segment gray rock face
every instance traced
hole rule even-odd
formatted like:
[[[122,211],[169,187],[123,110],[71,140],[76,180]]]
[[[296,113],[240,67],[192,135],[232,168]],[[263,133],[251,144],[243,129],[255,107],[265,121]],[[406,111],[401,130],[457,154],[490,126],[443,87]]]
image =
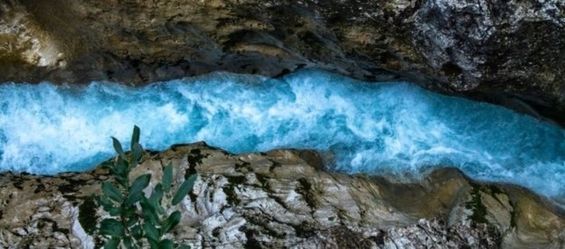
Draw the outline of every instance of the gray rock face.
[[[565,84],[562,79],[565,72],[565,45],[562,41],[565,37],[565,5],[563,1],[454,1],[435,0],[425,2],[421,8],[415,12],[412,33],[412,38],[416,48],[425,59],[427,64],[440,73],[454,90],[475,91],[483,93],[491,91],[514,95],[519,99],[529,102],[535,106],[550,106],[551,98],[560,106],[564,103]],[[542,97],[547,92],[554,97]]]
[[[306,67],[316,67],[368,80],[408,79],[437,90],[469,96],[501,104],[530,113],[538,112],[565,123],[565,3],[560,0],[489,1],[485,0],[456,1],[442,0],[388,0],[366,1],[348,0],[308,1],[222,0],[113,1],[75,0],[35,1],[27,0],[2,0],[0,4],[0,81],[25,81],[86,82],[92,80],[110,80],[136,84],[200,74],[219,70],[275,76]]]
[[[456,170],[449,169],[434,171],[420,183],[398,183],[382,178],[346,175],[326,172],[319,167],[319,157],[311,151],[280,150],[259,154],[232,155],[203,144],[175,146],[161,153],[144,155],[144,161],[129,175],[132,179],[142,174],[152,173],[152,181],[148,189],[160,180],[162,167],[170,162],[175,166],[175,184],[181,184],[187,173],[196,172],[198,176],[195,188],[179,205],[167,211],[181,210],[182,216],[181,223],[172,232],[172,238],[189,244],[194,248],[554,248],[563,248],[565,241],[565,219],[563,212],[546,201],[520,188],[509,186],[480,184],[469,180]],[[108,214],[96,205],[91,195],[100,193],[100,182],[113,179],[103,170],[98,169],[92,172],[79,174],[64,174],[54,177],[5,174],[0,175],[0,248],[92,248],[100,244],[100,238],[93,232],[96,224]]]

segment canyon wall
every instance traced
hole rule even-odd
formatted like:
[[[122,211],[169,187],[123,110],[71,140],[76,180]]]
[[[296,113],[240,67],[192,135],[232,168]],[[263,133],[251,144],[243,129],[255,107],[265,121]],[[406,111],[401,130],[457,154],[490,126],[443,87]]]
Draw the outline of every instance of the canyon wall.
[[[44,80],[75,83],[96,80],[107,80],[136,84],[194,75],[221,70],[234,72],[277,76],[303,68],[315,67],[341,73],[360,79],[379,81],[392,80],[409,80],[438,91],[463,95],[500,104],[528,113],[552,118],[562,124],[565,120],[565,2],[558,0],[491,1],[403,0],[358,1],[354,0],[303,1],[233,0],[175,0],[159,1],[123,0],[1,0],[0,5],[0,81],[36,82]]]

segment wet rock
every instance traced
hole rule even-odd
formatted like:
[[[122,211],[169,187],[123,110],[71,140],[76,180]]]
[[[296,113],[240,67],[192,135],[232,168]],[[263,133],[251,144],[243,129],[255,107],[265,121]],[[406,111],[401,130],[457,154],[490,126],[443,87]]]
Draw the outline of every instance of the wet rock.
[[[234,72],[278,76],[301,68],[316,67],[367,80],[389,80],[406,79],[443,92],[456,93],[504,105],[526,113],[551,117],[564,124],[565,107],[565,4],[559,0],[491,1],[481,0],[459,1],[437,0],[389,0],[367,1],[347,0],[311,1],[270,1],[261,0],[239,1],[224,0],[122,1],[57,0],[53,1],[3,0],[0,4],[0,81],[26,81],[85,82],[93,80],[109,80],[133,84],[170,79],[222,70]]]
[[[220,247],[225,248],[278,248],[282,247],[305,248],[563,248],[565,239],[565,218],[563,211],[548,201],[516,186],[477,183],[468,179],[455,169],[442,169],[432,172],[419,183],[402,183],[384,177],[354,176],[327,172],[313,159],[320,158],[311,151],[285,150],[235,155],[199,143],[174,146],[167,151],[144,155],[144,161],[130,174],[131,178],[147,173],[152,173],[151,187],[161,179],[161,167],[171,162],[175,170],[174,185],[180,184],[188,174],[197,173],[198,177],[193,191],[175,208],[182,213],[181,223],[172,232],[174,239],[188,243],[194,248]],[[92,172],[44,177],[4,173],[0,175],[0,248],[92,248],[101,243],[93,229],[106,213],[97,205],[92,196],[100,192],[100,182],[112,180],[104,170],[98,169]]]

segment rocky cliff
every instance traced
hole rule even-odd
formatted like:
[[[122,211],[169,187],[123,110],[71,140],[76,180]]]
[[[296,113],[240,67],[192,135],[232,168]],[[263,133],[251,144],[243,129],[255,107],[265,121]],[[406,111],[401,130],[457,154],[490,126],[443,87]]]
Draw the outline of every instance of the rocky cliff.
[[[323,171],[320,157],[312,151],[280,150],[265,153],[233,155],[199,143],[175,146],[161,153],[146,153],[142,163],[129,175],[132,179],[140,174],[151,173],[153,177],[148,190],[162,178],[161,168],[170,162],[174,167],[176,185],[182,182],[187,175],[196,173],[198,177],[193,191],[187,195],[178,208],[182,213],[182,219],[171,235],[176,240],[188,243],[195,248],[440,248],[563,248],[565,244],[565,213],[550,203],[519,187],[473,182],[454,169],[443,169],[432,172],[419,183],[399,183],[387,179],[360,175],[351,176]],[[92,248],[100,243],[100,238],[94,233],[96,224],[107,215],[94,201],[93,195],[100,194],[100,182],[113,180],[109,174],[100,168],[91,172],[44,177],[3,173],[0,177],[0,248]]]
[[[374,1],[340,0],[317,1],[223,0],[169,0],[165,1],[113,0],[1,0],[0,5],[0,81],[26,81],[85,82],[93,80],[110,80],[135,84],[199,74],[219,70],[275,76],[306,67],[321,68],[363,79],[374,80],[407,79],[443,92],[458,93],[508,106],[534,115],[541,114],[565,123],[565,2],[558,0],[489,1],[485,0],[456,1],[440,0],[380,0]]]

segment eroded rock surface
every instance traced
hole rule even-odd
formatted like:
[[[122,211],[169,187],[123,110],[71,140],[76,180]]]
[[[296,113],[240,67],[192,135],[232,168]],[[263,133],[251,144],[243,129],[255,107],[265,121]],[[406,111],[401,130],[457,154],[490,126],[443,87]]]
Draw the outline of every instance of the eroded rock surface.
[[[143,162],[131,173],[130,178],[149,172],[153,175],[150,187],[160,181],[162,167],[170,162],[175,167],[175,184],[180,184],[188,174],[199,174],[194,190],[178,206],[182,214],[181,223],[173,231],[174,240],[187,242],[195,248],[461,248],[563,248],[565,244],[565,218],[563,211],[528,191],[514,186],[481,184],[469,180],[458,171],[451,169],[436,170],[419,183],[398,183],[380,177],[354,176],[327,172],[322,169],[319,156],[311,151],[279,150],[265,153],[233,155],[201,143],[174,147],[161,153],[146,154]],[[100,182],[113,179],[104,170],[98,169],[92,172],[77,174],[64,174],[53,177],[42,177],[5,173],[0,176],[0,248],[92,248],[101,243],[94,232],[97,222],[107,215],[96,203],[91,195],[100,194]]]
[[[0,81],[26,81],[85,82],[93,80],[109,80],[130,83],[150,82],[221,70],[275,76],[306,67],[322,68],[361,79],[376,80],[408,79],[441,91],[456,92],[498,103],[531,113],[539,112],[565,123],[565,2],[560,0],[489,1],[485,0],[456,1],[444,0],[386,0],[368,1],[346,0],[308,1],[252,0],[243,1],[221,0],[169,0],[165,1],[65,0],[42,1],[26,0],[2,0],[0,4]]]

